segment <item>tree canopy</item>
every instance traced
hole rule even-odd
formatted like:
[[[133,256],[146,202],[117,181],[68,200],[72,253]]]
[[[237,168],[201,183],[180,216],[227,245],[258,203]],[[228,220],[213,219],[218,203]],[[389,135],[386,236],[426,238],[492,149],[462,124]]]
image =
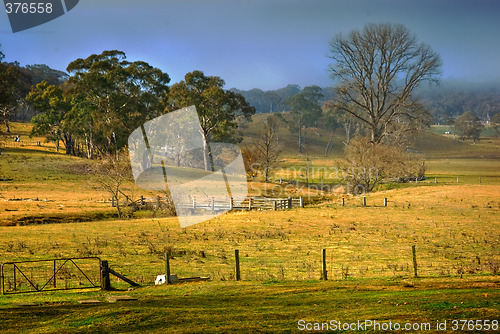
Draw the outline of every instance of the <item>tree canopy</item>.
[[[405,27],[399,24],[368,24],[361,30],[353,30],[347,35],[340,34],[330,41],[330,52],[329,56],[333,61],[330,67],[332,78],[338,81],[333,102],[338,109],[346,111],[358,119],[367,128],[372,143],[378,143],[398,126],[405,124],[410,128],[420,120],[428,118],[428,112],[422,108],[418,100],[412,93],[422,82],[436,80],[441,64],[440,56],[426,44],[418,42],[416,37]]]
[[[169,101],[171,108],[177,109],[194,105],[196,108],[199,116],[205,142],[215,141],[238,142],[243,139],[237,134],[238,126],[237,120],[240,116],[249,119],[255,112],[255,108],[250,106],[242,95],[223,89],[224,84],[224,80],[216,76],[207,76],[201,71],[194,71],[186,74],[184,80],[172,85],[169,94]],[[205,169],[210,169],[211,152],[209,146],[204,146]]]
[[[17,67],[10,64],[0,63],[0,120],[5,124],[6,132],[10,132],[9,122],[14,115],[17,107],[24,99],[25,94],[29,91],[31,81],[30,77],[21,72]]]
[[[167,74],[143,61],[128,62],[123,51],[111,50],[98,54],[94,54],[84,59],[78,59],[68,64],[67,71],[72,75],[69,79],[65,94],[72,102],[70,123],[85,137],[87,149],[94,148],[103,153],[115,151],[126,145],[129,134],[136,128],[148,120],[164,113],[170,78]]]
[[[475,143],[480,137],[481,132],[484,128],[484,126],[476,115],[470,111],[467,111],[455,120],[454,125],[455,130],[458,135],[464,140],[466,138],[472,138]]]
[[[291,117],[288,124],[291,131],[298,134],[298,151],[303,152],[303,144],[305,140],[305,136],[304,129],[314,125],[321,116],[322,111],[319,102],[323,95],[320,87],[316,86],[310,86],[304,88],[302,91],[294,95],[287,100],[288,105],[291,107]]]
[[[55,141],[56,145],[56,151],[59,151],[59,141],[62,140],[66,148],[66,153],[71,155],[73,146],[73,140],[69,124],[65,123],[67,113],[71,107],[67,100],[63,95],[63,90],[57,86],[51,85],[46,81],[37,84],[26,97],[26,101],[30,103],[39,113],[30,120],[34,125],[32,129],[31,135],[45,135],[48,140]]]

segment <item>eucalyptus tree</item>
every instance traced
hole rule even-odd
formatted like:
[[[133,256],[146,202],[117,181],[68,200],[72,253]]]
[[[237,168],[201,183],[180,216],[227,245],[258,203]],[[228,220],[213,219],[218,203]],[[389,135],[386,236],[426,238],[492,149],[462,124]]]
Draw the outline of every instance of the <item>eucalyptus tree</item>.
[[[186,74],[184,80],[172,85],[169,94],[169,100],[170,108],[177,109],[194,105],[199,115],[204,143],[203,152],[205,169],[210,171],[213,167],[212,153],[208,143],[212,141],[237,142],[242,140],[238,133],[238,118],[243,117],[250,120],[251,115],[255,114],[255,108],[249,105],[242,95],[224,89],[224,80],[216,76],[207,76],[201,71],[194,71]]]
[[[143,61],[128,62],[123,51],[112,50],[92,55],[84,59],[77,59],[68,65],[67,70],[71,75],[68,81],[65,95],[74,102],[71,114],[75,117],[70,120],[84,133],[86,142],[91,141],[90,146],[95,147],[97,151],[103,154],[118,150],[126,145],[129,134],[146,121],[164,113],[166,97],[169,89],[167,85],[170,81],[169,75]]]

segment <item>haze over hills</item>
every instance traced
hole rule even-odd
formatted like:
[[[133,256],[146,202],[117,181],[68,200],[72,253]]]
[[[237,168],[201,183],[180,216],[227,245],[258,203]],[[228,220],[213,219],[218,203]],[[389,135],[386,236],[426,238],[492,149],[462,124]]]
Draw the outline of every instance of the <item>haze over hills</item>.
[[[456,118],[467,111],[473,111],[483,122],[489,122],[494,115],[500,112],[500,81],[470,81],[451,79],[445,79],[436,84],[424,85],[417,90],[417,95],[431,112],[434,117],[434,124],[443,124],[447,122],[447,117]],[[243,90],[231,87],[230,91],[240,94],[255,108],[257,113],[263,113],[289,111],[291,107],[287,106],[287,99],[300,92],[304,88],[296,84],[290,84],[285,87],[274,90],[263,90],[259,88],[254,88],[250,90]],[[68,80],[68,76],[65,72],[53,69],[44,64],[40,64],[21,66],[17,61],[10,64],[20,67],[22,72],[30,78],[30,85],[34,86],[43,80],[47,80],[51,84],[61,84]],[[323,96],[320,103],[330,100],[334,95],[333,85],[329,87],[322,87]],[[27,121],[34,115],[23,107],[15,119]]]
[[[450,79],[446,79],[437,84],[431,84],[423,86],[418,89],[417,94],[435,118],[434,123],[441,124],[446,121],[446,115],[454,119],[467,111],[472,111],[485,122],[489,122],[493,115],[500,112],[500,82],[474,82]],[[288,98],[301,91],[301,87],[295,84],[291,84],[283,88],[265,91],[257,88],[249,90],[240,90],[236,88],[232,88],[229,90],[243,95],[248,102],[256,108],[257,113],[264,113],[282,111],[287,111],[291,108],[285,103]],[[334,94],[333,87],[322,87],[323,98],[320,102],[328,101]]]

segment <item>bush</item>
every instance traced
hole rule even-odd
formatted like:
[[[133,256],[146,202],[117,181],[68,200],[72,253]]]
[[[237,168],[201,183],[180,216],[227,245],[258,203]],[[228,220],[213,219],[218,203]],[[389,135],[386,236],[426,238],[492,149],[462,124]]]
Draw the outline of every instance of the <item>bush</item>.
[[[367,192],[372,191],[381,181],[389,179],[395,179],[401,181],[412,179],[422,179],[425,175],[425,165],[421,157],[415,154],[408,152],[402,148],[380,143],[376,144],[371,142],[368,138],[356,138],[345,148],[345,159],[341,164],[340,168],[343,180],[349,185],[351,189],[357,189],[361,188]]]

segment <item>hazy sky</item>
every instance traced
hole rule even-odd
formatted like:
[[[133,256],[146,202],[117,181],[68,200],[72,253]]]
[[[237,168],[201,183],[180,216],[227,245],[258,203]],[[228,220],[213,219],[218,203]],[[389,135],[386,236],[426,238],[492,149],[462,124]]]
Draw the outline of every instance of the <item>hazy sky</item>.
[[[218,75],[226,81],[226,88],[235,87],[241,89],[261,88],[265,90],[281,88],[289,84],[330,86],[331,82],[327,70],[329,61],[327,57],[329,40],[340,32],[346,33],[369,22],[385,22],[402,23],[415,33],[420,41],[426,42],[440,54],[443,60],[443,76],[475,80],[500,80],[500,0],[423,0],[418,1],[390,0],[353,0],[349,1],[325,0],[146,0],[80,0],[79,4],[65,15],[45,24],[22,32],[12,33],[6,13],[0,10],[0,42],[7,61],[19,61],[22,65],[42,63],[63,71],[72,60],[113,49],[125,51],[129,60],[144,60],[168,73],[174,82],[181,80],[186,72],[201,70],[208,75]]]

